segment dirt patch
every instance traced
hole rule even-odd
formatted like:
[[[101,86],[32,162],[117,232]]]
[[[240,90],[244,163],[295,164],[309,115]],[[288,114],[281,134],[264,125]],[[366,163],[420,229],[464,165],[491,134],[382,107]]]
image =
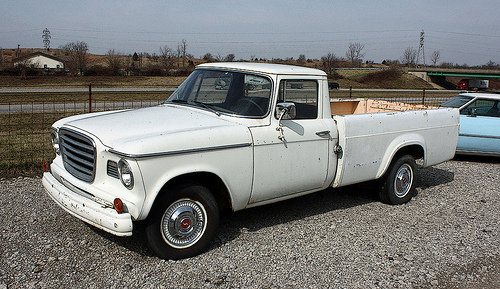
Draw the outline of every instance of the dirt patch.
[[[498,79],[490,79],[489,84],[489,89],[492,90],[500,91],[500,79],[496,78]]]
[[[389,70],[383,70],[368,74],[358,79],[358,82],[375,86],[385,86],[383,87],[389,86],[394,82],[398,81],[403,75],[401,71],[391,69]]]
[[[382,70],[370,73],[363,76],[352,79],[368,87],[375,88],[396,89],[400,89],[404,88],[409,89],[413,89],[432,88],[432,86],[419,78],[402,72],[401,70],[390,69],[386,70]]]

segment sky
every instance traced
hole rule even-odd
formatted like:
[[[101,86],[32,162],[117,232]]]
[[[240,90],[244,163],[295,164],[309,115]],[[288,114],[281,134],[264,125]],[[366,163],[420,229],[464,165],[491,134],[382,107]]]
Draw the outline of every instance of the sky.
[[[500,0],[453,1],[449,0],[401,0],[397,1],[377,0],[328,1],[324,0],[267,0],[263,1],[239,0],[184,0],[180,1],[160,0],[53,0],[49,1],[33,0],[0,0],[0,48],[43,48],[42,32],[46,27],[50,32],[50,48],[57,48],[70,42],[83,41],[88,44],[89,53],[104,55],[111,49],[124,54],[141,53],[159,54],[160,48],[166,46],[175,49],[182,40],[186,40],[188,53],[200,59],[206,53],[223,56],[234,54],[237,59],[266,58],[297,58],[302,54],[309,59],[318,59],[330,53],[344,58],[350,42],[363,44],[364,61],[400,60],[407,48],[411,47],[418,51],[420,46],[420,34],[424,31],[423,48],[419,56],[421,64],[425,53],[425,64],[431,64],[431,54],[439,50],[440,56],[438,63],[447,62],[472,66],[485,64],[490,61],[500,64]]]

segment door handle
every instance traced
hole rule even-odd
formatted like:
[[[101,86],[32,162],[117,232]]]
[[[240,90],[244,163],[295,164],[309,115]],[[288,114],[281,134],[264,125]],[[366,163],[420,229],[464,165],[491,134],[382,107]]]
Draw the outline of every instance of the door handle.
[[[321,137],[326,136],[330,134],[330,131],[328,130],[326,131],[322,131],[316,132],[316,136],[317,135]]]

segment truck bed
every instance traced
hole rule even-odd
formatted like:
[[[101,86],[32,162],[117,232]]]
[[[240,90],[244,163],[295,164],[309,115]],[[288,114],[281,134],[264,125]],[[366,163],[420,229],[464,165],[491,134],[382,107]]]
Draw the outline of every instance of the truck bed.
[[[332,185],[336,187],[379,178],[388,168],[395,152],[397,152],[402,145],[407,146],[421,147],[424,152],[423,166],[433,165],[452,158],[455,152],[458,135],[459,114],[457,109],[445,109],[436,107],[367,99],[337,99],[331,101],[332,116],[338,128],[339,136],[338,144],[342,149],[342,153],[339,157],[336,177]],[[447,138],[449,145],[443,146],[442,140]]]
[[[354,114],[377,113],[382,112],[401,111],[420,110],[436,108],[436,107],[424,105],[385,101],[381,100],[367,99],[356,98],[358,99],[331,99],[330,104],[332,115],[347,115]]]

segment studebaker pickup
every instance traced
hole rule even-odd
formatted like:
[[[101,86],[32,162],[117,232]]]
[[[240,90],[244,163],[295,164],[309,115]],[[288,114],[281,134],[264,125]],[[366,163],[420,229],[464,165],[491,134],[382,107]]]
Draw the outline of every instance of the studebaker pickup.
[[[457,108],[434,108],[363,99],[353,100],[330,100],[327,77],[323,71],[309,68],[270,64],[246,63],[211,63],[198,66],[194,71],[162,105],[142,109],[101,112],[64,118],[53,124],[52,141],[56,156],[43,178],[43,185],[50,196],[65,210],[79,219],[118,236],[132,235],[134,221],[145,220],[148,244],[159,257],[171,259],[185,258],[202,253],[211,243],[218,227],[220,211],[226,209],[234,211],[279,201],[332,187],[339,187],[371,180],[380,180],[380,199],[387,204],[407,203],[415,194],[416,159],[423,159],[422,166],[431,166],[454,157],[458,137],[459,115]]]

